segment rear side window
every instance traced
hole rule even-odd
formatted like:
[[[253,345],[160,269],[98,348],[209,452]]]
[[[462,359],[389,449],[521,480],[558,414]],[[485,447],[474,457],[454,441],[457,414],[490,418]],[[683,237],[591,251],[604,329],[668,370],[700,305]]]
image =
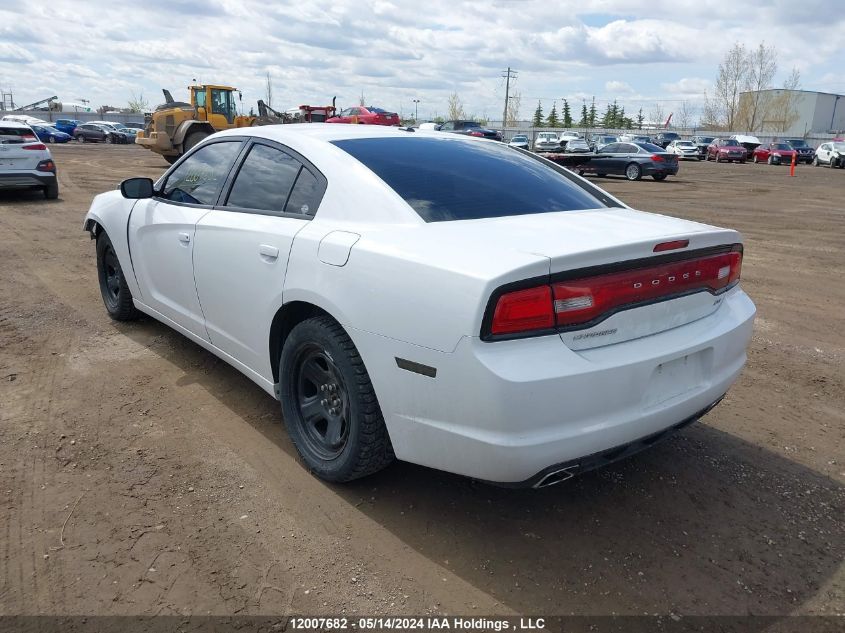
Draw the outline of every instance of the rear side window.
[[[209,144],[202,147],[189,156],[170,173],[164,185],[163,197],[169,201],[206,205],[215,205],[218,197],[241,146],[241,141],[229,141]]]
[[[239,171],[225,205],[243,208],[279,212],[283,211],[289,194],[301,167],[301,163],[290,155],[278,149],[260,144],[254,144]]]
[[[540,159],[528,156],[502,143],[464,140],[444,136],[440,138],[430,137],[405,138],[399,137],[338,140],[333,143],[369,168],[403,198],[426,222],[475,219],[607,207],[600,200]]]
[[[295,184],[288,199],[285,209],[286,213],[292,213],[308,215],[314,216],[322,194],[322,186],[320,182],[310,171],[303,167],[300,171]]]

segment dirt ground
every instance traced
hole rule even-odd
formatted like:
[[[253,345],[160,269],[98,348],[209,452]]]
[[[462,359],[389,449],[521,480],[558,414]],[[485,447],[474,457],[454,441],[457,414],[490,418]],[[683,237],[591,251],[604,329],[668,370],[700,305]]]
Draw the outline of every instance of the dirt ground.
[[[0,193],[0,615],[5,614],[592,614],[832,614],[845,612],[845,333],[845,171],[800,166],[794,179],[785,167],[684,162],[679,176],[662,183],[595,180],[635,207],[740,229],[747,241],[742,284],[759,308],[748,366],[723,403],[696,425],[631,460],[543,491],[500,489],[402,462],[373,477],[340,487],[323,483],[303,469],[281,424],[278,404],[229,366],[154,320],[119,325],[106,316],[96,282],[93,244],[81,228],[91,197],[132,175],[157,176],[167,167],[162,159],[137,147],[56,145],[61,200],[48,202],[38,193]]]

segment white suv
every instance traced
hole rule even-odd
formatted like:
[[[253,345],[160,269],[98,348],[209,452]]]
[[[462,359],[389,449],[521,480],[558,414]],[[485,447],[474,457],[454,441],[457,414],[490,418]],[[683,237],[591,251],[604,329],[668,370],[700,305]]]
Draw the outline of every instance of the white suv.
[[[3,120],[0,124],[0,189],[8,189],[37,188],[42,190],[46,198],[55,200],[58,196],[59,190],[55,164],[47,146],[39,140],[32,129],[23,122]]]

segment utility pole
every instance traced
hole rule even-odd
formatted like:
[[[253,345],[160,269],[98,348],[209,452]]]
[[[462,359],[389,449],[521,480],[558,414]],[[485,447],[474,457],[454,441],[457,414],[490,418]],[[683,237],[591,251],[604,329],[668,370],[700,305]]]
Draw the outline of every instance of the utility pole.
[[[418,105],[420,101],[419,99],[413,99],[412,101],[414,102],[415,106],[415,123],[419,122],[418,121]]]
[[[509,67],[502,75],[502,77],[506,78],[506,87],[502,126],[503,127],[502,134],[504,139],[509,101],[509,83],[511,78],[516,79],[518,74]]]

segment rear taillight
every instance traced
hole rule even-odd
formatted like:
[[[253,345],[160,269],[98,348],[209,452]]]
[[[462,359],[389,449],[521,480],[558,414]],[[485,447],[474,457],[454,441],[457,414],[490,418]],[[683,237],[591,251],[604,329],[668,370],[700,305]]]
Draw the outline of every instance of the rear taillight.
[[[41,171],[50,172],[55,172],[56,170],[55,164],[52,160],[48,159],[49,160],[44,160],[39,162],[35,170]]]
[[[640,265],[635,268],[619,270],[616,264],[613,271],[574,278],[500,294],[482,335],[483,338],[535,334],[543,331],[568,330],[590,327],[620,310],[703,291],[715,294],[723,292],[737,283],[740,277],[742,254],[742,245],[733,245],[730,250],[702,255],[691,255],[679,260],[675,255],[671,261],[650,265]]]
[[[492,335],[512,334],[552,328],[554,324],[554,315],[552,307],[552,291],[550,286],[545,285],[537,287],[506,293],[499,298],[494,311],[491,326]]]
[[[31,144],[25,145],[21,148],[23,149],[28,150],[46,150],[47,148],[46,144],[40,143],[35,143]]]
[[[468,134],[475,137],[484,137],[484,133],[476,131],[473,131]]]
[[[664,160],[665,159],[661,156],[656,154],[654,154],[651,156],[651,160],[655,162],[663,162]]]

